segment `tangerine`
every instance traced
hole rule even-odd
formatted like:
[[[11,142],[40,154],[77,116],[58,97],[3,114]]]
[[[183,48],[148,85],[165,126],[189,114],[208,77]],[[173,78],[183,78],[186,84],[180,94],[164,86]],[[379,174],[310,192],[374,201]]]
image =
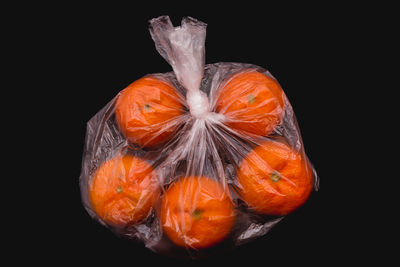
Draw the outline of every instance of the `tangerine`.
[[[133,156],[126,155],[124,156],[117,156],[103,163],[96,172],[92,180],[89,188],[90,192],[90,198],[93,209],[103,220],[109,224],[122,227],[131,223],[135,223],[145,218],[149,213],[154,203],[159,195],[159,187],[154,175],[153,168],[145,161]]]
[[[146,76],[136,81],[131,84],[121,92],[116,102],[115,109],[116,120],[121,130],[128,140],[142,147],[153,147],[166,141],[172,136],[178,126],[177,119],[183,112],[183,106],[181,102],[180,97],[176,89],[168,82],[152,76]]]
[[[266,136],[271,133],[282,120],[284,112],[284,94],[282,88],[276,80],[255,70],[251,69],[233,75],[220,85],[219,94],[216,104],[216,111],[226,116],[226,123],[233,128],[237,130],[251,133],[257,135]]]
[[[249,206],[258,212],[271,215],[285,215],[293,211],[304,203],[307,199],[312,189],[312,184],[313,178],[310,164],[306,158],[301,154],[282,142],[267,140],[262,143],[248,154],[240,164],[237,175],[241,197]]]
[[[161,210],[161,224],[168,237],[176,244],[180,246],[188,246],[195,249],[200,249],[212,246],[220,242],[230,233],[234,220],[234,208],[230,196],[218,182],[207,177],[201,176],[190,176],[175,181],[168,189],[162,199]]]

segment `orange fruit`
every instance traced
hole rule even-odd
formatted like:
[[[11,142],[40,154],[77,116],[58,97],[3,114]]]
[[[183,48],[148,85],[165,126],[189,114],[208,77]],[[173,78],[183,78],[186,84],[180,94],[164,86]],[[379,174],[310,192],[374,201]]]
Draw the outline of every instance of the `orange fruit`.
[[[136,81],[131,84],[121,92],[116,102],[115,109],[116,120],[121,130],[128,140],[142,147],[152,147],[167,141],[174,133],[178,125],[176,118],[183,114],[183,106],[176,89],[169,83],[156,77],[146,76]]]
[[[103,163],[96,172],[93,177],[89,188],[90,198],[93,209],[102,220],[109,224],[122,227],[132,223],[135,223],[145,218],[149,213],[153,204],[157,199],[159,195],[159,187],[152,167],[146,162],[134,156],[127,155],[123,156],[117,156]]]
[[[281,121],[284,113],[284,94],[278,82],[274,79],[254,70],[248,70],[231,76],[225,82],[220,85],[219,94],[216,104],[216,111],[226,116],[226,123],[234,129],[251,133],[257,135],[266,136],[272,132]]]
[[[313,177],[310,164],[305,157],[284,143],[275,141],[268,140],[260,143],[260,145],[250,152],[240,164],[237,175],[241,198],[252,208],[258,212],[271,215],[285,215],[293,211],[304,203],[307,199],[312,189]]]
[[[234,208],[230,196],[218,182],[207,177],[190,176],[175,181],[168,189],[162,199],[161,210],[161,224],[168,237],[176,244],[180,246],[187,246],[196,249],[206,248],[214,245],[222,241],[230,232],[234,222]]]

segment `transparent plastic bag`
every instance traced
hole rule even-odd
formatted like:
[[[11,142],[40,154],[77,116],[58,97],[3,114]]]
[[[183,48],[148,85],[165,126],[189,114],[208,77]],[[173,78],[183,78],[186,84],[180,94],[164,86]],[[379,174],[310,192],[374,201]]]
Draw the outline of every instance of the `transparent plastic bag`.
[[[81,193],[84,206],[91,216],[118,235],[141,241],[153,251],[176,257],[203,257],[219,251],[232,248],[265,234],[285,216],[305,203],[311,191],[318,189],[318,177],[306,155],[293,110],[284,92],[277,81],[267,70],[251,64],[233,63],[204,64],[206,24],[189,17],[182,20],[182,26],[174,28],[166,15],[150,21],[150,32],[158,51],[173,68],[173,72],[148,75],[136,81],[123,90],[88,122],[80,180]]]

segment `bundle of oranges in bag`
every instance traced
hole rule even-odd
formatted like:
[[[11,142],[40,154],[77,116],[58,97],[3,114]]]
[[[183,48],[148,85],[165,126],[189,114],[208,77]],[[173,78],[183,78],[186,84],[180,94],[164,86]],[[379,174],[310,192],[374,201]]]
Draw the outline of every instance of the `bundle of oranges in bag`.
[[[228,63],[204,64],[206,24],[190,17],[184,18],[180,27],[174,27],[166,15],[150,21],[150,32],[158,51],[173,68],[173,72],[147,75],[134,82],[124,89],[88,122],[80,183],[83,203],[90,215],[119,235],[141,241],[151,250],[173,256],[203,257],[220,249],[231,248],[263,235],[285,216],[304,204],[312,191],[317,189],[317,176],[306,155],[293,110],[277,80],[267,71],[255,65],[238,63]]]

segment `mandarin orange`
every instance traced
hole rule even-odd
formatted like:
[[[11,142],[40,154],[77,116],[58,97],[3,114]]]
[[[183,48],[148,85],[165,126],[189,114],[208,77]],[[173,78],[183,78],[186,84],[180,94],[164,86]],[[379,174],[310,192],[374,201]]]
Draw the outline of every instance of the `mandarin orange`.
[[[115,113],[117,122],[119,127],[129,141],[137,144],[142,147],[154,147],[170,139],[178,126],[177,119],[183,112],[183,106],[181,102],[181,98],[176,89],[168,82],[152,76],[146,76],[132,83],[120,93],[115,105]]]
[[[224,240],[230,232],[234,222],[234,208],[230,196],[218,182],[210,178],[204,177],[190,176],[175,181],[168,189],[162,199],[161,210],[161,224],[168,237],[177,245],[200,249],[212,246]]]
[[[133,156],[127,155],[123,156],[117,156],[107,161],[101,165],[94,175],[89,188],[90,198],[93,209],[102,220],[111,225],[122,227],[132,223],[135,223],[143,219],[148,215],[159,195],[159,186],[152,167],[145,161]]]
[[[307,199],[312,189],[313,176],[310,164],[304,155],[291,148],[286,144],[282,142],[267,140],[262,143],[248,154],[239,166],[237,177],[241,196],[246,203],[252,208],[258,212],[271,215],[285,215],[293,211],[304,203]]]
[[[270,134],[281,121],[284,113],[284,94],[278,82],[274,79],[253,69],[235,74],[229,77],[221,85],[218,91],[219,93],[216,104],[216,111],[226,116],[226,123],[234,129],[262,136],[266,136]]]

